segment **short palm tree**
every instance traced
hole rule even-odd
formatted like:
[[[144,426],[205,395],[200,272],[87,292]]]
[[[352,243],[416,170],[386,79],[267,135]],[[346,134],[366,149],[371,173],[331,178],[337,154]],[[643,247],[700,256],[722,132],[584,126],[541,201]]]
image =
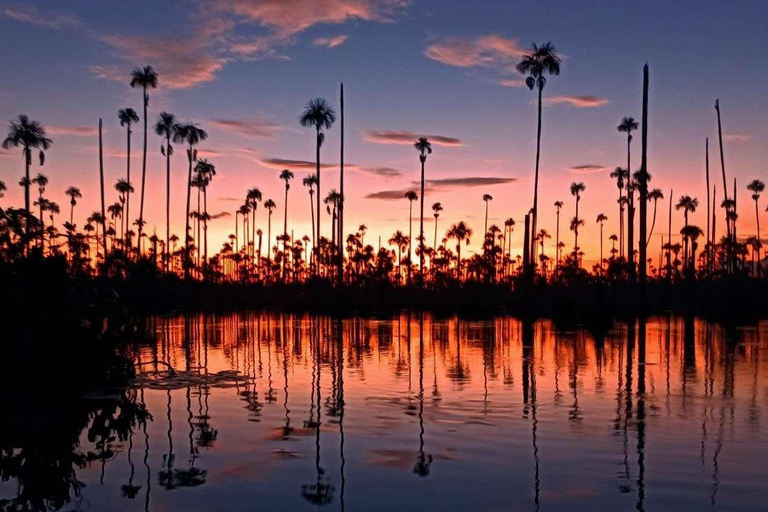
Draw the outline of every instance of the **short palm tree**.
[[[554,203],[556,210],[556,246],[555,265],[556,269],[559,265],[560,255],[559,245],[560,247],[560,239],[559,235],[560,229],[560,212],[565,203],[559,200]]]
[[[538,116],[536,161],[534,183],[533,214],[532,218],[531,235],[535,234],[537,230],[537,210],[540,152],[542,124],[542,93],[547,81],[546,74],[557,76],[560,72],[560,58],[557,54],[554,46],[550,41],[539,46],[533,43],[530,53],[524,55],[521,62],[517,64],[516,68],[519,73],[527,75],[526,84],[530,91],[537,87],[538,95]],[[525,256],[532,264],[532,256],[536,250],[532,242],[530,254]]]
[[[155,125],[155,133],[166,141],[161,148],[161,153],[166,159],[166,237],[165,250],[170,251],[170,201],[170,184],[171,180],[170,165],[170,160],[173,153],[173,147],[170,141],[175,137],[176,129],[176,120],[174,115],[166,112],[161,112]],[[164,261],[167,269],[167,257]]]
[[[616,167],[610,174],[611,178],[616,180],[619,196],[617,203],[619,206],[619,255],[624,256],[624,211],[626,202],[623,195],[623,192],[625,184],[625,180],[629,179],[629,171],[620,167]]]
[[[470,238],[474,231],[462,221],[451,226],[447,232],[446,235],[448,239],[457,239],[457,279],[461,279],[461,245],[463,240],[467,246],[470,244]]]
[[[0,198],[1,200],[4,196],[4,194],[7,190],[7,187],[4,181],[0,180]]]
[[[659,200],[663,200],[664,198],[663,192],[658,188],[653,188],[648,194],[648,201],[653,201],[653,212],[651,229],[646,242],[647,246],[650,242],[654,229],[656,220],[657,212],[657,204]]]
[[[145,66],[142,68],[135,68],[132,73],[130,83],[131,88],[139,87],[142,89],[143,117],[144,122],[143,143],[142,176],[140,194],[140,210],[138,228],[139,241],[141,241],[142,232],[144,223],[144,207],[145,187],[147,160],[147,128],[148,117],[147,113],[149,101],[148,89],[155,89],[158,84],[158,75],[155,71],[152,66]]]
[[[432,206],[433,215],[435,220],[434,237],[433,248],[436,252],[437,249],[437,221],[439,217],[441,211],[443,211],[443,208],[440,202],[435,202]]]
[[[572,229],[574,232],[575,237],[574,246],[574,254],[576,254],[578,250],[578,228],[580,225],[584,225],[583,221],[580,221],[579,216],[579,206],[581,197],[581,193],[585,190],[585,186],[582,182],[576,183],[575,182],[571,184],[570,189],[571,194],[576,198],[575,205],[575,219],[574,217],[575,225],[572,221]]]
[[[38,191],[38,201],[35,203],[39,206],[40,222],[40,227],[41,249],[44,245],[44,221],[43,212],[48,204],[48,202],[42,198],[49,181],[47,177],[42,173],[38,173],[36,177],[32,179],[32,183],[37,185]]]
[[[288,253],[287,252],[287,244],[288,240],[287,225],[288,199],[288,194],[290,187],[290,182],[294,177],[294,173],[288,169],[284,169],[280,174],[280,179],[285,181],[285,192],[284,215],[284,252]],[[283,268],[283,270],[285,266],[285,262]]]
[[[679,197],[678,203],[675,206],[675,210],[684,210],[684,230],[688,225],[689,213],[695,213],[699,203],[697,198],[686,195]],[[688,252],[688,237],[683,240],[685,245],[684,250],[684,265],[687,269],[688,264],[687,260]]]
[[[314,194],[314,188],[317,183],[317,174],[308,174],[302,181],[303,186],[308,187],[308,189],[310,200],[311,224],[312,224],[312,240],[313,246],[316,245],[315,230],[316,229],[315,222]]]
[[[489,194],[483,194],[482,199],[485,203],[485,214],[484,229],[484,233],[487,233],[488,212],[489,208],[489,202],[493,200],[493,197]]]
[[[388,241],[389,244],[397,247],[398,251],[398,284],[402,278],[402,253],[405,248],[409,243],[409,238],[406,238],[404,234],[398,229]]]
[[[82,194],[78,187],[71,186],[64,192],[70,199],[70,204],[71,208],[70,215],[70,225],[74,226],[73,218],[74,208],[77,203],[77,199],[82,198]]]
[[[255,240],[256,230],[256,223],[255,216],[258,208],[258,204],[263,198],[262,193],[259,188],[255,187],[248,190],[246,194],[246,206],[251,215],[251,256],[255,256],[255,248],[253,244]],[[260,265],[261,255],[260,249],[256,261]]]
[[[268,232],[267,236],[268,252],[268,262],[271,262],[271,218],[273,210],[276,208],[276,203],[271,199],[267,199],[263,204],[264,208],[268,210]]]
[[[320,230],[320,199],[321,195],[320,182],[321,171],[320,156],[320,149],[323,143],[325,136],[324,130],[330,129],[336,121],[336,113],[330,104],[324,98],[316,98],[308,102],[299,120],[302,127],[313,127],[316,131],[316,174],[317,180],[316,185],[317,189],[316,222],[316,236],[318,243],[321,237]]]
[[[603,261],[604,263],[603,254],[603,234],[604,222],[608,220],[607,216],[602,213],[599,213],[596,219],[596,223],[598,223],[600,227],[600,265],[601,271],[603,268]]]
[[[35,149],[39,151],[39,160],[41,167],[45,163],[45,155],[44,151],[48,150],[52,144],[52,140],[48,137],[45,129],[39,122],[31,120],[25,115],[19,115],[16,121],[10,123],[8,134],[1,144],[4,149],[21,147],[25,164],[25,176],[22,181],[25,191],[25,200],[26,230],[27,236],[29,233],[29,222],[31,211],[30,186],[31,186],[30,167],[32,163],[32,150]]]
[[[208,138],[208,133],[200,127],[189,121],[188,122],[176,125],[173,138],[174,142],[187,144],[188,168],[187,195],[185,217],[184,269],[185,280],[189,278],[190,272],[189,250],[190,248],[190,208],[192,181],[193,162],[197,162],[197,151],[194,149],[196,145]]]
[[[126,181],[131,184],[131,146],[132,124],[139,121],[139,118],[135,110],[129,107],[118,111],[118,117],[121,126],[126,128],[126,143],[127,152],[126,163],[127,167],[126,172]],[[125,217],[130,220],[130,193],[127,194],[124,209]]]
[[[408,260],[411,261],[412,259],[412,212],[413,202],[418,199],[418,197],[415,191],[407,191],[404,196],[409,202],[409,232],[408,239],[409,237],[408,248]],[[410,274],[410,264],[409,266],[409,276]]]
[[[208,222],[209,218],[207,208],[207,188],[215,175],[216,175],[216,167],[206,159],[200,159],[195,166],[195,172],[199,182],[203,197],[203,210],[202,214],[203,226],[203,232],[204,264],[208,264],[208,251],[207,236]]]
[[[752,196],[751,196],[755,203],[755,208],[757,227],[757,260],[761,262],[760,253],[761,242],[760,239],[760,231],[759,208],[758,203],[761,193],[765,190],[765,185],[762,181],[755,179],[747,185],[747,189],[752,192]]]
[[[419,248],[420,264],[419,271],[423,280],[424,251],[424,211],[425,189],[425,165],[428,155],[432,153],[432,148],[430,143],[426,137],[419,137],[417,141],[414,144],[414,148],[418,151],[421,165],[421,179],[420,183],[421,187],[420,204],[420,229]]]

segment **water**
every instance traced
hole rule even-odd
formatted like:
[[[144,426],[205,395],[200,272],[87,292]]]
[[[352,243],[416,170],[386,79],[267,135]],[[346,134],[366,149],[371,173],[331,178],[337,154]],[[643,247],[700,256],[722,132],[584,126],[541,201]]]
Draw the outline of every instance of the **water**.
[[[47,425],[45,449],[57,452],[44,477],[27,474],[22,483],[7,463],[0,470],[0,510],[21,492],[40,498],[38,505],[49,509],[114,511],[311,510],[320,507],[329,510],[765,510],[768,488],[765,478],[768,436],[768,322],[728,330],[697,319],[653,318],[644,325],[619,324],[601,336],[583,330],[562,331],[546,320],[529,327],[510,317],[481,322],[402,314],[394,318],[334,321],[328,318],[244,313],[227,315],[157,318],[150,321],[151,339],[139,341],[127,351],[139,373],[132,387],[118,394],[88,396],[78,408],[87,412],[79,423]],[[143,420],[143,405],[151,417]]]

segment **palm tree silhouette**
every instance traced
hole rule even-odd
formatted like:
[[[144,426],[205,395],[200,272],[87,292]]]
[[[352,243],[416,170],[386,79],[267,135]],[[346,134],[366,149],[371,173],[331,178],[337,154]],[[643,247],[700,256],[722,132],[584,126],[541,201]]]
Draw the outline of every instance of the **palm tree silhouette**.
[[[434,237],[433,248],[436,252],[437,248],[437,221],[439,217],[440,213],[443,209],[441,202],[437,202],[432,204],[433,215],[435,219]]]
[[[388,241],[389,245],[395,245],[398,250],[398,284],[402,277],[402,252],[409,243],[409,238],[406,238],[404,234],[398,229]]]
[[[619,196],[617,203],[619,206],[619,255],[624,256],[624,209],[626,202],[623,195],[623,191],[625,184],[625,180],[629,179],[629,171],[620,167],[616,167],[610,174],[611,178],[616,179]]]
[[[552,42],[547,42],[540,46],[533,44],[530,53],[523,56],[523,60],[516,66],[517,71],[527,75],[526,84],[530,90],[537,88],[538,92],[538,109],[537,142],[535,174],[534,185],[533,213],[531,230],[531,234],[536,233],[537,225],[537,210],[540,152],[542,121],[542,93],[547,81],[545,74],[557,76],[560,72],[560,59]],[[532,264],[535,251],[535,244],[531,243],[531,252],[526,257],[528,263]]]
[[[70,204],[71,208],[70,215],[70,225],[72,225],[74,230],[73,216],[74,208],[77,203],[77,199],[81,198],[82,194],[78,187],[71,186],[64,192],[70,199]]]
[[[679,198],[678,202],[675,206],[675,210],[684,210],[684,231],[688,226],[688,215],[695,212],[699,203],[697,198],[693,198],[687,195],[684,195]],[[685,247],[684,248],[684,267],[688,269],[688,263],[687,259],[688,253],[688,240],[687,236],[684,240]]]
[[[560,229],[560,211],[565,204],[559,200],[554,203],[556,210],[556,248],[555,265],[556,269],[559,265],[560,255],[560,239],[559,235]]]
[[[493,198],[490,194],[483,194],[482,198],[485,203],[485,213],[484,230],[484,234],[488,232],[487,221],[488,223],[488,216],[489,202],[494,199]]]
[[[294,173],[288,169],[284,169],[280,174],[280,179],[285,180],[285,193],[284,216],[284,245],[283,250],[287,255],[287,244],[288,240],[287,223],[288,199],[288,192],[290,188],[290,182],[294,177]],[[285,258],[283,258],[283,274],[285,267]]]
[[[139,118],[135,110],[129,107],[118,111],[118,117],[121,126],[126,128],[127,146],[127,153],[126,162],[127,166],[126,173],[126,179],[127,183],[131,183],[131,144],[132,124],[139,121]],[[130,193],[132,190],[127,193],[124,208],[126,219],[130,220]]]
[[[602,213],[597,215],[596,221],[600,226],[600,267],[602,272],[604,259],[603,256],[603,234],[604,222],[608,220],[607,216]]]
[[[320,235],[320,199],[321,195],[320,180],[321,173],[320,154],[320,149],[323,143],[325,136],[324,130],[330,129],[336,120],[336,114],[331,105],[322,98],[316,98],[308,102],[299,120],[302,127],[313,127],[316,131],[316,174],[317,180],[316,184],[317,188],[316,223],[317,223],[316,232],[317,243],[315,249],[319,248]]]
[[[760,197],[760,193],[764,192],[765,185],[762,181],[755,179],[747,185],[747,189],[753,193],[751,196],[755,203],[755,210],[757,226],[757,260],[761,262],[760,253],[761,246],[760,233],[760,228],[759,211],[758,202]]]
[[[664,195],[660,188],[653,188],[648,194],[648,201],[653,201],[653,212],[651,229],[647,239],[646,244],[649,244],[652,237],[656,221],[657,209],[657,204],[658,200],[664,200]]]
[[[411,269],[412,253],[412,213],[413,201],[417,200],[418,197],[415,191],[407,191],[404,196],[409,202],[409,224],[408,247],[408,260],[409,264],[408,269],[408,278],[410,282]]]
[[[175,138],[176,128],[176,120],[174,115],[166,112],[161,112],[155,125],[155,133],[159,136],[165,139],[165,143],[161,147],[161,154],[166,157],[166,245],[165,243],[166,251],[170,250],[170,246],[169,242],[170,236],[170,175],[170,160],[173,153],[173,147],[170,141]],[[164,268],[167,272],[167,254],[164,260]]]
[[[202,159],[197,162],[195,169],[196,174],[200,182],[200,186],[203,196],[203,212],[202,216],[204,227],[204,264],[207,265],[208,259],[207,238],[208,222],[209,218],[207,208],[207,188],[216,172],[215,166],[206,159]]]
[[[581,193],[585,190],[585,184],[580,182],[578,183],[571,183],[570,190],[571,194],[576,198],[575,205],[575,217],[573,222],[572,220],[571,228],[574,232],[575,237],[574,242],[574,256],[578,251],[578,227],[585,224],[579,218],[579,206],[581,197]]]
[[[631,168],[631,143],[633,139],[631,132],[638,129],[639,125],[635,119],[631,117],[624,117],[621,122],[617,127],[618,132],[627,134],[627,178],[626,182],[628,203],[627,241],[628,258],[633,259],[634,239],[634,185],[629,177],[629,173]]]
[[[419,137],[417,141],[414,144],[415,149],[419,152],[419,156],[421,165],[421,175],[420,216],[420,230],[419,247],[420,265],[419,270],[420,274],[420,278],[423,282],[424,247],[424,210],[425,188],[425,164],[428,155],[432,153],[431,145],[426,137]]]
[[[43,213],[47,208],[49,203],[43,198],[43,194],[49,181],[47,177],[41,173],[38,173],[36,177],[32,179],[32,183],[37,185],[38,191],[38,199],[35,203],[39,208],[40,236],[41,249],[44,249],[44,241],[45,229]]]
[[[684,253],[684,259],[686,263],[685,267],[687,272],[692,276],[694,271],[696,250],[698,245],[697,240],[703,233],[702,229],[698,226],[686,224],[681,230],[680,232],[685,240],[686,252],[690,246],[690,255]]]
[[[264,208],[268,210],[268,234],[267,239],[268,249],[267,247],[268,256],[267,260],[271,263],[271,219],[272,213],[276,206],[275,202],[271,199],[267,199],[263,204]]]
[[[247,191],[246,198],[246,206],[248,210],[246,213],[247,216],[250,211],[251,217],[251,257],[255,257],[255,250],[254,243],[256,232],[256,223],[255,216],[259,201],[261,201],[263,196],[259,188],[252,188]],[[257,262],[260,266],[261,255],[261,251],[259,250]],[[244,232],[244,236],[247,238],[247,233]],[[273,202],[272,208],[275,207]]]
[[[141,243],[141,239],[144,222],[144,208],[145,186],[147,155],[147,124],[148,120],[147,116],[147,112],[149,100],[148,89],[157,87],[158,83],[158,76],[152,66],[145,66],[142,68],[135,68],[132,73],[130,84],[131,88],[141,87],[142,91],[143,105],[143,118],[144,122],[143,141],[142,175],[140,197],[140,210],[138,227],[139,243]]]
[[[461,279],[461,242],[465,241],[466,245],[470,245],[470,238],[474,231],[466,225],[463,221],[456,224],[453,224],[447,232],[447,238],[457,240],[457,279]]]
[[[184,264],[184,277],[188,280],[190,273],[190,263],[189,259],[190,241],[190,208],[192,181],[193,162],[197,162],[197,151],[193,148],[202,141],[206,140],[209,137],[207,132],[190,121],[183,124],[176,124],[173,138],[174,142],[183,143],[187,144],[188,168],[187,193],[185,216],[185,231],[184,254],[183,260]]]
[[[315,222],[314,193],[314,187],[317,183],[317,174],[309,174],[302,180],[303,186],[308,187],[308,189],[310,200],[311,224],[312,224],[312,240],[313,246],[317,246],[315,230],[316,229]]]
[[[4,181],[0,180],[0,198],[1,200],[4,196],[4,194],[7,190],[7,187]]]
[[[52,140],[48,138],[45,128],[37,121],[31,120],[24,114],[18,116],[18,121],[11,121],[7,137],[2,141],[2,149],[16,148],[21,147],[23,151],[23,156],[25,164],[25,176],[22,181],[25,191],[25,200],[26,234],[29,239],[29,231],[31,211],[30,188],[31,183],[30,172],[30,167],[32,163],[32,150],[36,148],[39,152],[39,162],[42,167],[45,161],[45,155],[44,151],[48,150],[52,144]],[[28,246],[29,240],[26,241]]]

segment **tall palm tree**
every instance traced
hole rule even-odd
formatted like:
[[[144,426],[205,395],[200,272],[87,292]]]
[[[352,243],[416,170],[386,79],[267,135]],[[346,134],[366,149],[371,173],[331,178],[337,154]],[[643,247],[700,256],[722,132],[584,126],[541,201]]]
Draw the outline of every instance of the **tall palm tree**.
[[[412,261],[412,214],[413,202],[418,199],[418,197],[415,191],[407,191],[404,196],[409,202],[409,231],[408,254],[409,266],[408,270],[409,280],[410,278],[410,261]]]
[[[190,273],[189,250],[190,234],[190,208],[192,181],[193,162],[197,162],[197,151],[194,149],[196,145],[208,138],[208,133],[204,130],[190,121],[185,123],[176,125],[173,138],[174,142],[187,144],[188,168],[187,193],[185,220],[184,266],[184,277],[188,280]]]
[[[470,238],[474,231],[462,221],[452,225],[447,232],[446,235],[448,239],[457,239],[457,279],[461,279],[461,244],[463,240],[468,246],[470,243]]]
[[[121,126],[126,128],[126,142],[127,154],[126,163],[127,167],[126,172],[126,181],[131,184],[131,144],[132,124],[139,121],[139,118],[134,109],[129,107],[118,111],[118,117]],[[127,194],[124,209],[125,217],[130,221],[130,193]]]
[[[482,198],[485,203],[485,214],[484,229],[484,233],[487,233],[488,211],[489,209],[489,202],[493,200],[493,197],[489,194],[483,194]]]
[[[395,245],[398,250],[398,284],[402,280],[402,252],[409,243],[409,241],[401,231],[398,229],[388,241],[389,245]]]
[[[428,155],[432,153],[431,145],[427,137],[419,137],[417,141],[414,144],[414,148],[418,151],[421,165],[421,175],[420,214],[420,232],[419,245],[420,267],[419,269],[421,278],[423,279],[424,252],[424,211],[425,189],[425,165]]]
[[[653,201],[653,210],[652,223],[651,227],[650,232],[647,238],[646,244],[649,244],[652,237],[655,225],[657,212],[657,202],[664,199],[664,195],[662,191],[658,188],[653,188],[648,194],[648,201]]]
[[[50,148],[52,141],[47,135],[45,128],[38,122],[30,119],[25,115],[19,115],[16,121],[11,121],[7,137],[2,141],[2,149],[16,148],[21,147],[23,151],[23,156],[25,164],[25,176],[22,181],[25,191],[25,198],[26,234],[29,235],[29,223],[31,213],[30,190],[31,183],[30,172],[30,167],[32,163],[32,150],[35,149],[39,151],[39,162],[42,167],[45,161],[45,151]]]
[[[760,254],[761,245],[760,234],[760,228],[759,211],[758,202],[761,194],[765,188],[765,184],[757,178],[747,185],[747,189],[753,193],[751,196],[755,203],[755,210],[757,226],[757,258],[758,262],[761,261]]]
[[[689,213],[695,213],[699,203],[697,198],[693,198],[687,195],[684,195],[679,198],[678,202],[675,206],[675,210],[684,210],[684,229],[687,228],[688,224]],[[687,259],[688,253],[688,240],[687,236],[684,240],[685,247],[684,248],[684,265],[687,269],[688,263]]]
[[[70,199],[70,204],[71,208],[70,215],[70,224],[74,230],[73,216],[74,208],[77,203],[77,199],[81,198],[82,194],[78,187],[71,186],[64,192]]]
[[[206,159],[200,159],[195,166],[195,171],[200,181],[200,187],[203,197],[203,210],[202,217],[203,223],[204,239],[203,244],[204,248],[203,259],[204,264],[207,265],[208,261],[208,242],[207,238],[208,222],[209,218],[207,208],[207,188],[215,175],[216,175],[216,167]]]
[[[321,237],[320,228],[320,199],[321,195],[320,180],[321,175],[320,152],[325,136],[324,130],[330,129],[336,120],[336,114],[331,105],[324,98],[316,98],[308,102],[299,120],[302,127],[313,127],[316,131],[316,168],[317,184],[316,227],[317,249]]]
[[[272,213],[276,206],[275,202],[271,199],[267,199],[263,204],[264,208],[268,210],[268,234],[267,239],[268,249],[268,262],[271,262],[271,219]]]
[[[633,139],[632,132],[639,128],[638,122],[632,117],[624,117],[621,122],[617,127],[617,131],[627,134],[627,167],[626,167],[628,179],[626,181],[628,204],[627,241],[628,258],[633,259],[634,237],[634,197],[632,180],[628,177],[631,167],[631,143]]]
[[[158,75],[155,71],[152,66],[145,66],[142,68],[135,68],[132,73],[130,84],[132,88],[140,87],[142,90],[144,127],[143,136],[143,146],[142,175],[140,197],[140,210],[138,227],[139,243],[141,243],[141,238],[144,222],[144,207],[145,187],[147,156],[147,124],[148,120],[147,113],[149,101],[148,89],[155,89],[158,84]]]
[[[603,234],[604,222],[608,220],[608,218],[604,213],[599,213],[596,219],[596,223],[598,223],[600,227],[600,267],[602,272],[604,259],[603,258]]]
[[[538,115],[536,161],[535,171],[532,226],[530,231],[531,235],[535,234],[537,229],[537,210],[540,152],[542,124],[542,93],[547,81],[546,74],[557,76],[560,72],[560,64],[561,60],[551,42],[547,42],[540,46],[533,44],[530,53],[524,55],[522,61],[516,65],[517,72],[528,75],[526,84],[530,90],[537,88],[538,92]],[[535,244],[531,243],[530,254],[526,255],[527,262],[531,264],[535,250]]]
[[[434,237],[433,248],[436,252],[437,248],[437,221],[439,217],[440,213],[443,209],[441,202],[437,202],[432,204],[433,215],[435,219]]]
[[[155,125],[155,133],[159,136],[165,139],[165,143],[161,147],[161,154],[166,157],[166,228],[165,247],[166,251],[170,251],[170,192],[171,173],[170,172],[170,160],[173,153],[173,147],[170,141],[175,137],[176,129],[176,120],[174,115],[166,112],[161,112]],[[166,254],[164,261],[164,267],[167,272],[167,262],[168,258]]]
[[[559,267],[560,253],[560,239],[559,235],[560,229],[560,212],[565,203],[559,200],[554,203],[556,210],[556,247],[555,264],[555,268]]]
[[[571,194],[576,198],[575,205],[575,224],[572,223],[572,228],[574,232],[575,237],[574,246],[574,254],[578,253],[578,226],[583,225],[583,221],[580,221],[579,216],[579,206],[581,197],[581,193],[585,190],[585,184],[580,182],[575,184],[575,182],[571,184],[570,189]]]
[[[616,167],[610,174],[611,179],[616,179],[619,196],[617,203],[619,206],[619,255],[624,256],[624,212],[626,201],[624,200],[623,191],[625,184],[625,180],[628,180],[629,176],[629,171],[620,167]]]
[[[303,186],[308,187],[308,189],[310,200],[311,224],[312,224],[312,241],[314,247],[316,245],[315,230],[316,229],[315,222],[314,195],[314,187],[317,183],[317,174],[308,174],[302,181]]]
[[[287,254],[287,244],[288,240],[287,223],[288,199],[288,194],[290,187],[290,182],[294,177],[294,173],[288,169],[284,169],[280,174],[280,179],[285,180],[285,192],[284,215],[284,245],[283,249]],[[283,273],[285,266],[285,257],[283,260]]]

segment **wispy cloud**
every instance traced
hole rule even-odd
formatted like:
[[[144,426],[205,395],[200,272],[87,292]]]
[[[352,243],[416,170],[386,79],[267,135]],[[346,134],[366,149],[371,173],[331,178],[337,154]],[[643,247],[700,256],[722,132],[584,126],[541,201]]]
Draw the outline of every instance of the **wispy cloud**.
[[[316,163],[312,161],[277,158],[266,158],[257,160],[261,165],[268,168],[277,169],[304,170],[312,170],[316,169]],[[330,168],[338,168],[338,164],[321,163],[321,169]]]
[[[424,53],[428,58],[450,66],[466,68],[475,67],[489,67],[503,73],[512,73],[521,56],[526,52],[525,48],[519,45],[517,41],[498,35],[493,34],[473,38],[465,37],[447,37],[427,47]]]
[[[470,187],[489,186],[512,183],[518,180],[515,178],[488,177],[481,177],[473,176],[471,177],[432,179],[430,179],[425,181],[426,185],[433,189],[442,189],[442,190],[459,187]]]
[[[752,139],[752,135],[740,134],[727,134],[722,137],[727,142],[748,142]]]
[[[492,79],[487,81],[489,82],[504,87],[511,88],[526,87],[525,79]]]
[[[577,174],[592,174],[602,172],[606,170],[607,168],[601,165],[591,164],[584,164],[582,165],[573,166],[568,169],[570,173]]]
[[[49,126],[46,127],[47,133],[54,135],[86,136],[94,136],[98,134],[98,127],[94,126]]]
[[[278,133],[282,131],[283,127],[275,123],[261,120],[252,120],[214,119],[212,121],[213,125],[220,129],[246,136],[262,139],[274,139]]]
[[[552,96],[544,99],[544,104],[547,106],[565,105],[579,108],[595,108],[605,105],[610,102],[606,99],[590,95],[562,95],[558,96]]]
[[[369,167],[353,166],[353,170],[386,178],[399,177],[403,175],[402,171],[394,168],[388,167]]]
[[[348,36],[342,34],[337,36],[329,37],[320,37],[313,40],[313,46],[324,47],[330,49],[337,47],[344,43],[348,40]]]
[[[76,28],[82,26],[82,22],[73,14],[65,12],[48,10],[40,11],[36,6],[16,4],[17,5],[0,5],[0,16],[6,17],[14,20],[55,29]]]
[[[0,158],[5,157],[11,157],[13,156],[9,150],[6,150],[2,148],[0,148]]]
[[[398,189],[396,190],[385,190],[377,192],[371,193],[365,196],[366,199],[393,200],[405,200],[405,194],[410,191],[415,191],[415,189]]]
[[[424,135],[409,131],[384,131],[370,130],[364,132],[363,139],[369,142],[381,144],[413,144],[418,138],[423,136],[428,137],[431,143],[435,145],[454,147],[459,147],[465,144],[458,138],[436,135]]]

